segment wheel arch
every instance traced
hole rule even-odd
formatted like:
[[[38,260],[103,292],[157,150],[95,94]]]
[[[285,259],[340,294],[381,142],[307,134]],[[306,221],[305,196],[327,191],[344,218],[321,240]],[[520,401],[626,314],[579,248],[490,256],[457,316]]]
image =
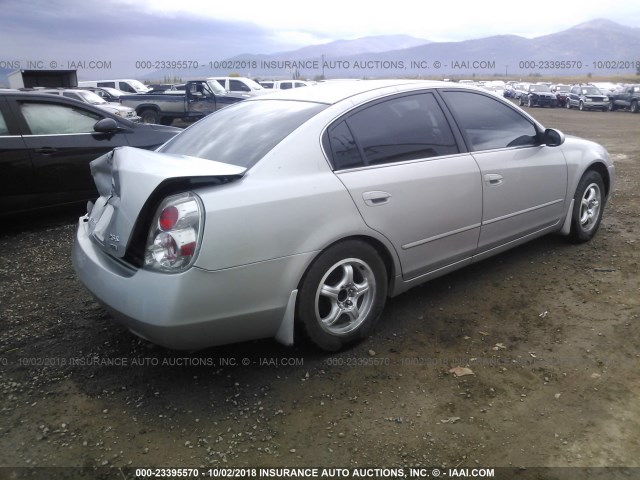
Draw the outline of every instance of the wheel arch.
[[[396,260],[397,257],[390,251],[388,246],[380,240],[370,235],[358,234],[360,235],[352,235],[338,239],[325,246],[321,251],[320,249],[308,264],[299,279],[297,286],[299,291],[311,267],[321,254],[336,244],[354,240],[366,243],[373,247],[379,255],[383,262],[387,275],[388,292],[392,292],[393,282],[394,278],[399,274],[399,264]]]
[[[604,163],[598,161],[592,164],[584,171],[583,175],[590,171],[594,171],[600,174],[604,184],[605,190],[605,197],[608,198],[611,190],[611,178],[608,169]]]

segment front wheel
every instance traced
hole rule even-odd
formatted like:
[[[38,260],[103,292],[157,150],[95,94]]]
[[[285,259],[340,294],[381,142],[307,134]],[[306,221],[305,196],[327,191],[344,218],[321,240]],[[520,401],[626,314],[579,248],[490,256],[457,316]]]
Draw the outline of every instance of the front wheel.
[[[574,198],[574,203],[572,215],[572,221],[570,237],[575,243],[582,243],[591,240],[598,230],[602,218],[604,203],[604,184],[601,175],[597,172],[592,170],[585,173],[578,184]]]
[[[364,339],[370,333],[383,310],[387,294],[387,273],[384,263],[376,250],[370,244],[357,240],[349,240],[332,246],[322,253],[313,263],[302,280],[296,308],[297,316],[310,340],[321,349],[328,351],[336,351],[354,342]]]
[[[565,106],[567,109],[571,109],[571,104],[569,100],[567,98],[566,104],[565,102]]]
[[[616,107],[613,101],[610,101],[608,105],[608,110],[611,111],[615,111],[616,109]]]
[[[630,111],[633,113],[638,113],[639,111],[638,102],[636,101],[632,101],[630,107]]]
[[[584,111],[584,104],[581,100],[579,103],[579,109],[580,111]]]

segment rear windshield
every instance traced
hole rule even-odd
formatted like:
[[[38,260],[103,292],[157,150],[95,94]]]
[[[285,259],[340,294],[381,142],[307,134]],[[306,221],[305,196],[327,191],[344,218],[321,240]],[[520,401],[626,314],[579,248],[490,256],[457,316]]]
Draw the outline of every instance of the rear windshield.
[[[159,149],[160,152],[203,158],[248,168],[255,164],[281,141],[299,126],[324,109],[328,105],[315,103],[279,100],[245,101],[222,109],[206,117],[172,139]]]

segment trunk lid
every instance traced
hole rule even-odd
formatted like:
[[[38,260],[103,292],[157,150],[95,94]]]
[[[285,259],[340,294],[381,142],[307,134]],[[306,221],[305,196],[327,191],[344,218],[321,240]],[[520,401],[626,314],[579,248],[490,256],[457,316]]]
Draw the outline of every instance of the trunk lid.
[[[222,184],[237,180],[245,174],[246,168],[199,158],[161,153],[129,147],[119,147],[91,162],[90,166],[92,175],[100,196],[93,205],[89,204],[88,213],[88,232],[104,251],[118,258],[124,257],[134,235],[148,235],[148,225],[159,202],[167,196],[179,192],[192,190],[200,186]]]

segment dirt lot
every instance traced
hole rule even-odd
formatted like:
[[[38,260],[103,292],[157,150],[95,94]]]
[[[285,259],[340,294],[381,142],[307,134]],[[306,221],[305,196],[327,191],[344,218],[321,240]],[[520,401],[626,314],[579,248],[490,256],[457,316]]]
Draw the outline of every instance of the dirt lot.
[[[465,467],[640,467],[640,301],[640,115],[541,109],[532,112],[543,124],[604,143],[617,163],[618,180],[615,193],[606,209],[601,230],[592,242],[577,246],[551,235],[417,288],[390,301],[374,336],[351,350],[335,355],[321,354],[304,344],[289,349],[269,340],[189,353],[171,351],[142,342],[112,320],[76,280],[69,256],[78,210],[14,224],[0,238],[0,466],[151,467],[388,467],[410,466]],[[455,378],[448,369],[468,366],[474,374]],[[30,475],[31,470],[4,468],[0,476]],[[122,471],[111,478],[126,478]]]

